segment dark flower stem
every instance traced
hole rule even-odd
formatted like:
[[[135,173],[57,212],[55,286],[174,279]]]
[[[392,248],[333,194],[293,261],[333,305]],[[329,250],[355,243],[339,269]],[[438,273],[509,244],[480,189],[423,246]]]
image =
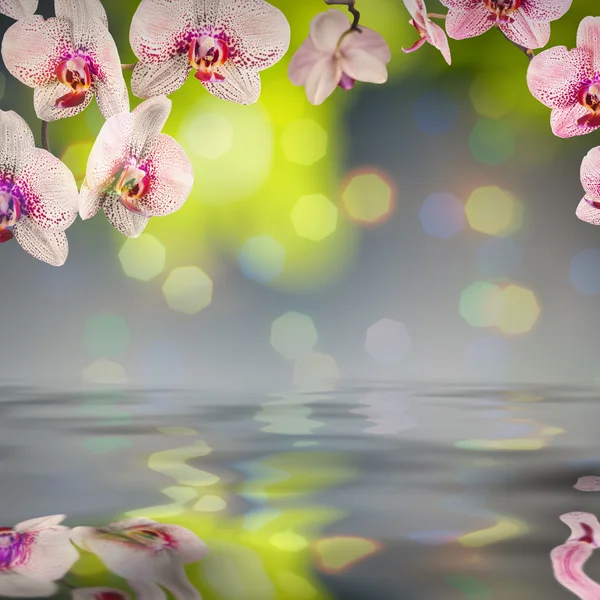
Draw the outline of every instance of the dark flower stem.
[[[513,45],[526,55],[530,61],[535,57],[535,53],[533,49],[530,49],[520,45],[514,42],[507,37],[505,33],[500,30],[499,30],[506,39]]]
[[[133,71],[134,67],[135,67],[136,63],[132,63],[130,64],[122,64],[121,66],[122,70],[127,71]]]
[[[51,152],[50,148],[48,128],[49,122],[41,120],[41,135],[42,147],[49,152]]]
[[[347,7],[348,11],[352,14],[353,18],[353,22],[350,29],[356,31],[361,31],[359,27],[360,16],[360,12],[355,8],[355,4],[356,0],[323,0],[328,5],[343,5]]]

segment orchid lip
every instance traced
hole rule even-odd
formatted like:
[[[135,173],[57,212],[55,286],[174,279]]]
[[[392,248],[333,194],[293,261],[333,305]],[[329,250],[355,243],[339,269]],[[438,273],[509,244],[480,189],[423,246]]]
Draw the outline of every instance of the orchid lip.
[[[61,97],[56,102],[56,106],[62,108],[68,108],[80,105],[84,102],[86,95],[92,84],[92,71],[87,57],[76,55],[60,62],[56,68],[56,74],[58,81],[62,83],[70,89],[68,93]]]
[[[8,241],[14,237],[13,231],[14,227],[21,217],[28,213],[24,208],[24,202],[19,189],[10,182],[4,182],[0,187],[0,243]],[[2,545],[2,539],[4,536],[4,530],[0,528],[0,548]]]
[[[220,82],[226,78],[221,74],[214,70],[222,65],[228,60],[229,54],[229,48],[226,42],[221,39],[207,35],[202,35],[192,39],[190,43],[188,52],[189,62],[196,71],[195,77],[203,82]]]
[[[142,198],[148,193],[150,186],[150,179],[146,171],[134,164],[130,164],[125,166],[118,179],[115,185],[115,190],[119,197],[121,204],[131,211],[138,214],[144,214],[139,201]]]
[[[485,5],[490,12],[488,19],[496,22],[507,23],[513,23],[514,17],[510,15],[515,12],[521,6],[521,0],[483,0]]]

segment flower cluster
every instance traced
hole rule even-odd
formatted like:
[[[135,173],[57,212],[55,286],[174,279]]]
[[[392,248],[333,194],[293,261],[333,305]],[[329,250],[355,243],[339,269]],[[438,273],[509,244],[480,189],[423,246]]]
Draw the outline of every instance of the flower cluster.
[[[44,134],[44,149],[35,149],[30,128],[16,113],[0,111],[0,156],[4,164],[0,172],[0,244],[15,238],[28,253],[52,265],[64,264],[69,249],[65,232],[79,214],[84,221],[102,210],[115,228],[128,237],[140,236],[150,217],[167,215],[181,208],[193,190],[194,176],[189,160],[177,142],[161,132],[172,106],[167,97],[183,85],[192,71],[197,83],[219,99],[245,105],[257,102],[261,91],[260,72],[281,60],[290,46],[290,27],[283,13],[265,0],[141,0],[130,25],[130,44],[138,60],[134,65],[122,65],[101,0],[55,0],[55,17],[47,19],[35,14],[39,0],[0,0],[0,12],[17,21],[3,35],[1,54],[8,72],[34,90],[34,107],[45,134],[50,121],[67,118],[85,110],[94,96],[106,121],[92,149],[80,190],[65,165],[52,156]],[[587,17],[580,23],[575,50],[562,46],[535,53],[549,42],[551,22],[564,16],[573,0],[439,0],[448,10],[447,14],[428,13],[424,0],[403,0],[419,38],[404,53],[411,53],[428,44],[438,49],[447,63],[451,64],[449,37],[458,41],[496,29],[531,58],[526,78],[532,95],[552,110],[551,129],[559,137],[582,136],[600,127],[600,17]],[[313,17],[309,34],[289,62],[289,78],[294,85],[303,86],[309,103],[320,106],[338,87],[349,91],[357,82],[386,83],[391,52],[382,35],[362,25],[354,0],[324,0],[325,4],[346,6],[353,18],[351,22],[343,12],[333,7]],[[592,150],[583,162],[581,176],[586,193],[576,212],[580,219],[600,225],[600,147]],[[131,113],[123,69],[132,69],[131,91],[143,101]],[[445,29],[434,22],[445,19]]]
[[[70,589],[73,600],[130,600],[130,595],[118,589],[102,587],[77,588],[63,579],[80,557],[78,549],[96,554],[109,570],[126,580],[137,598],[166,598],[163,588],[177,600],[201,600],[201,596],[187,578],[183,565],[200,561],[208,551],[204,542],[189,530],[177,525],[162,524],[146,518],[131,518],[102,527],[76,527],[72,529],[62,525],[65,515],[54,515],[21,522],[13,527],[0,527],[0,595],[11,597],[46,597],[54,595],[62,584]]]

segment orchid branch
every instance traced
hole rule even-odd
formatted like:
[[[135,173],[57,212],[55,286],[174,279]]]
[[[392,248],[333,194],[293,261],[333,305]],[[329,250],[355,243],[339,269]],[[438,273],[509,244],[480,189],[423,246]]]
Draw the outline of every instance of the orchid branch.
[[[513,45],[521,51],[527,56],[530,61],[535,57],[535,53],[534,50],[520,45],[511,40],[508,37],[503,31],[499,29],[499,30],[506,39]]]
[[[427,17],[430,18],[432,18],[444,20],[447,18],[447,15],[443,14],[433,13],[427,13]]]
[[[41,120],[41,134],[42,146],[46,151],[51,152],[49,142],[49,138],[48,127],[49,123],[47,121]]]
[[[133,63],[129,64],[121,64],[121,67],[123,71],[133,71],[137,63]]]
[[[361,31],[359,27],[360,13],[355,7],[356,0],[323,0],[328,5],[343,5],[347,7],[348,11],[352,14],[353,18],[353,22],[350,29],[356,31]]]

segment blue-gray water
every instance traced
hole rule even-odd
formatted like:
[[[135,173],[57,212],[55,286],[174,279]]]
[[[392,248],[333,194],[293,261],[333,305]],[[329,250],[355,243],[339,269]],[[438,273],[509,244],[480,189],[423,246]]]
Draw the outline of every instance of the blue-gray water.
[[[580,476],[600,474],[596,389],[535,387],[516,389],[410,385],[405,387],[357,386],[311,394],[295,390],[272,393],[175,392],[167,390],[61,392],[57,390],[5,388],[0,397],[0,501],[2,524],[8,526],[33,517],[64,512],[67,525],[99,525],[114,521],[130,511],[171,514],[192,513],[197,535],[206,529],[209,552],[200,579],[203,598],[270,599],[302,597],[283,594],[276,581],[280,570],[290,571],[317,590],[313,598],[444,600],[464,599],[561,600],[575,597],[554,580],[549,552],[568,538],[570,530],[558,519],[561,514],[578,510],[600,515],[600,494],[580,492],[572,487]],[[348,566],[329,566],[317,549],[324,539],[346,537],[364,556]],[[244,515],[279,515],[280,532],[243,519]],[[593,557],[585,567],[591,579],[600,580],[600,563]],[[226,572],[220,566],[235,546],[234,558]],[[177,491],[188,499],[177,507]]]

